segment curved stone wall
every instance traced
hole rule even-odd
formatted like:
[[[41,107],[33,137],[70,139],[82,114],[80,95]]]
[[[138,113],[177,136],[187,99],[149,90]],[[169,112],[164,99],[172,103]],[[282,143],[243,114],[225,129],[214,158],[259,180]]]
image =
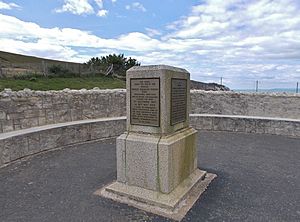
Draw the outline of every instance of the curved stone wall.
[[[59,148],[80,143],[119,136],[126,130],[126,117],[116,117],[114,118],[105,118],[90,120],[75,121],[66,123],[62,123],[49,125],[5,133],[0,134],[0,167],[7,164],[24,157],[42,152]],[[243,132],[250,133],[264,133],[269,134],[290,136],[291,137],[300,138],[300,120],[289,119],[267,118],[239,116],[213,115],[201,114],[190,114],[190,124],[198,130],[217,131]]]
[[[261,117],[249,116],[227,115],[205,114],[190,114],[190,123],[196,130],[219,131],[239,132],[248,133],[268,134],[277,135],[282,135],[296,138],[300,138],[300,119],[287,119],[281,118]]]
[[[55,149],[66,146],[96,140],[113,137],[116,137],[125,131],[126,127],[126,117],[117,117],[115,118],[104,118],[92,120],[86,120],[42,126],[0,134],[0,167],[5,164],[6,164],[26,156],[49,150]]]
[[[24,90],[16,92],[8,89],[1,92],[0,95],[0,133],[40,126],[51,124],[68,122],[73,121],[109,117],[126,116],[126,91],[121,89],[115,90],[101,90],[97,89],[91,90],[70,90],[66,89],[61,91],[38,91]]]
[[[272,93],[241,93],[231,92],[209,91],[203,91],[191,90],[191,113],[198,114],[210,114],[233,115],[253,116],[281,118],[300,119],[300,94]]]
[[[92,90],[76,90],[48,91],[38,91],[24,90],[16,92],[10,90],[6,90],[0,93],[0,133],[46,125],[80,120],[101,118],[108,117],[117,117],[126,115],[126,91],[121,89],[111,90],[100,90],[96,88]],[[191,113],[198,114],[240,115],[247,116],[272,117],[281,118],[300,119],[300,94],[281,94],[248,93],[220,92],[193,90],[191,92]]]
[[[92,90],[82,90],[40,91],[25,90],[14,92],[8,89],[0,93],[0,166],[26,156],[52,149],[89,141],[111,137],[116,137],[125,131],[126,117],[126,91],[121,89],[117,90],[100,90],[96,88]],[[239,93],[231,92],[211,92],[191,90],[191,111],[190,122],[193,127],[199,130],[207,130],[274,134],[300,138],[300,95],[292,94]]]

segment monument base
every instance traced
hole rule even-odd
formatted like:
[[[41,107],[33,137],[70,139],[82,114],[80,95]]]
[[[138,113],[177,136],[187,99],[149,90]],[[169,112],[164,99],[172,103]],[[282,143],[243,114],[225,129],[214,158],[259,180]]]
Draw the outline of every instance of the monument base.
[[[149,212],[179,221],[183,219],[183,218],[200,196],[206,189],[209,184],[216,176],[215,174],[212,174],[196,169],[192,174],[181,183],[171,192],[167,194],[134,186],[130,186],[125,183],[115,182],[104,187],[96,191],[95,194],[107,198],[114,200],[121,203],[124,203],[142,210]]]
[[[167,135],[151,134],[146,134],[134,132],[125,133],[118,137],[116,146],[117,154],[117,181],[132,186],[142,187],[148,190],[159,191],[162,193],[169,193],[173,190],[193,172],[197,167],[197,131],[190,127],[188,127]]]

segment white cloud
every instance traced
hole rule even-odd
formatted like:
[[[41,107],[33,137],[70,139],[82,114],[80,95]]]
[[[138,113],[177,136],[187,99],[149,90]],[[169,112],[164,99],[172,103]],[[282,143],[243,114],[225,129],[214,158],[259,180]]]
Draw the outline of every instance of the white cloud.
[[[108,10],[104,9],[104,4],[103,0],[93,0],[93,2],[97,5],[98,9],[98,10],[95,9],[92,5],[89,0],[64,0],[65,3],[61,8],[55,9],[55,12],[60,13],[65,12],[69,12],[76,15],[90,14],[94,14],[96,10],[97,12],[96,15],[100,17],[104,17],[107,16],[108,12]]]
[[[0,10],[3,9],[10,10],[15,9],[19,9],[22,8],[18,5],[14,3],[6,3],[2,1],[0,1]]]
[[[204,76],[214,72],[216,77],[221,75],[228,78],[233,78],[235,83],[245,81],[251,81],[248,79],[262,79],[269,82],[272,81],[276,84],[287,79],[295,82],[296,78],[294,74],[299,65],[300,53],[300,5],[292,0],[253,0],[249,1],[237,0],[230,0],[226,1],[218,0],[204,0],[202,3],[193,7],[190,14],[170,24],[166,27],[171,31],[162,38],[166,43],[172,41],[177,42],[177,48],[186,51],[191,50],[191,57],[195,57],[192,54],[196,54],[199,60],[198,64],[188,63],[195,76]],[[268,69],[270,61],[279,68]],[[233,70],[233,63],[238,68]],[[208,70],[206,66],[212,67]],[[204,66],[202,63],[208,63]]]
[[[8,39],[1,39],[0,46],[1,50],[11,52],[25,54],[34,55],[44,57],[61,60],[65,60],[67,58],[74,58],[73,61],[80,61],[77,59],[73,57],[77,55],[77,52],[68,47],[50,43],[42,40],[40,40],[34,43],[32,42],[25,42],[16,40]]]
[[[159,36],[163,34],[158,30],[157,29],[145,28],[145,30],[146,30],[148,35],[151,37],[155,36]]]
[[[144,64],[152,64],[163,63],[183,67],[190,71],[193,79],[206,81],[211,80],[219,81],[220,76],[224,76],[224,83],[232,87],[241,88],[251,87],[256,80],[262,81],[266,85],[278,85],[283,84],[292,85],[299,80],[300,60],[300,5],[293,0],[253,0],[249,1],[241,0],[204,0],[199,4],[194,6],[189,14],[168,25],[165,30],[159,30],[152,28],[145,28],[145,33],[138,32],[126,33],[122,35],[106,39],[83,30],[67,28],[42,28],[38,24],[22,21],[12,16],[0,15],[0,45],[1,49],[14,52],[26,53],[38,56],[43,56],[74,61],[81,61],[95,54],[89,54],[89,50],[98,51],[100,55],[108,52],[123,53],[136,58]],[[128,9],[137,11],[129,4]],[[78,51],[77,47],[86,51]],[[39,49],[45,49],[45,54]],[[103,16],[108,12],[101,12]]]
[[[124,7],[128,10],[134,10],[139,11],[146,12],[146,8],[139,2],[133,2],[132,4],[128,5],[127,5]]]
[[[88,1],[89,0],[64,0],[65,4],[61,8],[54,10],[59,13],[65,12],[69,12],[73,14],[79,15],[86,14],[90,14],[94,13],[94,9],[93,8]]]
[[[108,10],[107,10],[101,9],[103,10],[99,10],[97,14],[97,16],[102,17],[103,17],[107,16],[108,12]]]
[[[103,7],[103,0],[95,0],[96,3],[101,10]]]
[[[1,44],[2,42],[1,48],[5,46],[2,40],[10,40],[10,50],[17,46],[11,42],[15,41],[19,46],[22,39],[26,43],[30,42],[30,49],[37,48],[46,48],[41,46],[41,45],[65,47],[65,49],[69,49],[73,47],[81,47],[103,49],[113,49],[133,51],[149,51],[155,49],[160,43],[160,41],[151,38],[145,34],[136,32],[130,33],[111,39],[107,39],[101,38],[88,32],[77,29],[65,28],[61,29],[57,28],[43,28],[34,23],[22,21],[14,17],[0,14],[0,25],[5,31],[0,33]],[[65,59],[73,59],[75,58],[66,57]]]

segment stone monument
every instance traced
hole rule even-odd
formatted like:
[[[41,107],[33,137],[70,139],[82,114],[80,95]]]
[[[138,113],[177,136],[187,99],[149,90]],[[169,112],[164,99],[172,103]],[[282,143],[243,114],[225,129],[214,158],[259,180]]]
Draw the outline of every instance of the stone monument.
[[[126,78],[127,98],[127,131],[117,138],[117,181],[105,187],[100,191],[100,195],[158,214],[175,219],[181,220],[215,175],[197,169],[197,131],[189,126],[190,88],[190,77],[188,72],[183,69],[162,65],[156,66],[148,66],[134,67],[128,70]]]

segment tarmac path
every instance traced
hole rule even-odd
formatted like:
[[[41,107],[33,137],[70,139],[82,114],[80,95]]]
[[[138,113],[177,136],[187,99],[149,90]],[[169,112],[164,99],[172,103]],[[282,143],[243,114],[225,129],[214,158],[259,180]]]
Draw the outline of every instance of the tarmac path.
[[[300,140],[281,136],[219,132],[200,132],[198,136],[198,164],[199,168],[215,173],[219,176],[214,180],[182,221],[260,221],[265,222],[300,221]],[[95,191],[116,178],[115,140],[110,139],[49,152],[34,156],[0,169],[0,222],[60,222],[135,221],[171,221],[164,218],[121,204],[93,195]]]

